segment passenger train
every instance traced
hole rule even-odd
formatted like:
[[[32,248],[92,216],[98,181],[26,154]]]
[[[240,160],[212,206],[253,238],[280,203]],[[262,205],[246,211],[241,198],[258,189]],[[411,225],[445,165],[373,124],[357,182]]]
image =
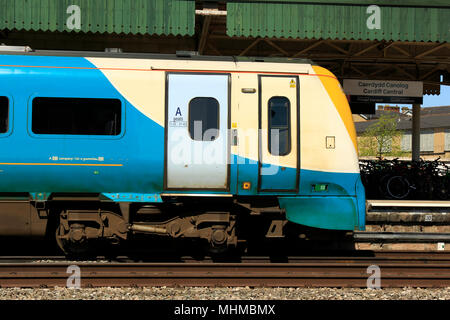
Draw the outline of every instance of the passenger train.
[[[170,55],[16,50],[3,47],[0,53],[0,236],[42,237],[51,233],[65,253],[75,253],[94,248],[98,240],[114,243],[124,242],[133,234],[147,234],[178,238],[200,239],[214,249],[229,248],[249,232],[259,231],[266,237],[283,237],[286,224],[300,225],[312,229],[355,231],[365,229],[365,195],[359,172],[356,135],[349,105],[338,80],[331,72],[307,60],[293,59],[201,56],[187,52]],[[265,226],[251,223],[253,218],[267,217]]]

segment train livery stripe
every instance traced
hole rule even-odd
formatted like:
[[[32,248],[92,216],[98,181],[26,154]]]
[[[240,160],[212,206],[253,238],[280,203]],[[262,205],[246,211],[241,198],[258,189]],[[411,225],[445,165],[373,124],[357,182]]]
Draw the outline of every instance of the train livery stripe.
[[[325,75],[329,75],[329,77],[319,77],[320,80],[325,88],[341,118],[344,123],[350,137],[353,143],[356,151],[357,149],[357,144],[356,133],[351,113],[346,96],[345,96],[339,83],[334,75],[326,69],[321,67],[315,66],[311,66],[317,74]]]
[[[93,164],[65,163],[0,163],[0,165],[22,166],[91,166],[112,167],[121,167],[124,165],[122,164]]]

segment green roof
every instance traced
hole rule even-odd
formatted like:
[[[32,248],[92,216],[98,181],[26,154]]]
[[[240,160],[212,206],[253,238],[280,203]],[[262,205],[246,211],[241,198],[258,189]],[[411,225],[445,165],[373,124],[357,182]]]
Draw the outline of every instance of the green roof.
[[[90,32],[126,34],[193,35],[195,31],[195,0],[71,0],[0,0],[0,29],[35,31],[55,31]],[[79,6],[81,14],[81,29],[70,30],[67,26],[67,20],[72,14],[67,12],[67,8],[72,5]]]
[[[215,2],[239,2],[254,3],[258,2],[263,3],[306,3],[329,4],[344,4],[363,5],[368,6],[373,5],[404,6],[429,7],[450,7],[450,0],[432,0],[434,1],[426,0],[208,0]]]
[[[242,0],[220,0],[227,2],[227,35],[235,37],[262,37],[277,38],[369,40],[450,42],[450,0],[405,0],[401,1],[385,0]],[[107,33],[126,34],[195,35],[195,0],[0,0],[0,30],[10,30]],[[368,5],[379,5],[381,12],[381,29],[371,29],[367,28],[367,19],[371,16],[367,12]],[[67,19],[72,15],[66,11],[70,5],[77,5],[81,11],[81,29],[70,30],[67,25]]]
[[[313,0],[305,1],[285,0],[281,1],[275,0],[236,0],[227,2],[227,32],[228,36],[249,37],[328,39],[378,40],[397,41],[421,41],[448,42],[450,38],[450,1],[446,0],[422,1],[417,0],[401,1],[372,0],[368,1],[332,0]],[[368,29],[367,20],[372,14],[367,12],[368,5],[378,5],[380,9],[381,29]]]

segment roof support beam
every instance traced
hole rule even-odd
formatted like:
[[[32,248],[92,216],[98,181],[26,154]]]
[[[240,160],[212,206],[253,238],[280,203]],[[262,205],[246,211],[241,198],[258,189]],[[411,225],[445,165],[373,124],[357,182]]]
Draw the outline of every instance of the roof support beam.
[[[326,41],[325,44],[329,46],[346,55],[349,55],[349,51],[345,50],[334,44],[330,41]]]
[[[392,48],[393,49],[399,52],[408,57],[411,57],[411,55],[406,51],[400,48],[395,45],[393,45]]]
[[[378,42],[374,44],[352,55],[352,57],[354,57],[359,56],[375,48],[377,48],[380,44],[380,42]]]
[[[264,39],[264,41],[280,52],[284,55],[287,56],[289,56],[289,53],[277,45],[272,41],[268,39]]]
[[[386,71],[392,67],[391,65],[387,65],[387,66],[382,67],[377,70],[373,72],[368,75],[370,78],[380,73],[382,73]]]
[[[300,51],[292,56],[294,58],[298,57],[306,53],[310,50],[320,45],[326,41],[324,40],[320,40],[318,41],[306,48]]]
[[[438,45],[433,48],[422,53],[414,57],[417,59],[417,58],[421,58],[427,55],[428,55],[433,52],[442,48],[446,48],[450,47],[449,44],[450,43],[443,43],[439,45]]]
[[[206,43],[208,36],[209,28],[212,18],[211,16],[205,16],[203,23],[202,30],[198,47],[198,52],[199,54],[203,54],[203,53]]]
[[[220,56],[224,55],[210,42],[208,42],[207,45],[208,49],[209,49],[215,53],[216,55]]]
[[[434,73],[439,70],[440,70],[440,66],[439,65],[435,67],[431,70],[420,77],[419,80],[424,80],[426,79]]]
[[[415,80],[416,78],[416,77],[407,72],[403,69],[397,66],[398,65],[393,65],[393,66],[395,69],[409,77],[411,80]]]
[[[367,78],[367,74],[366,74],[363,72],[359,70],[359,69],[352,65],[350,65],[350,68],[358,73],[363,77]]]
[[[261,38],[257,38],[256,40],[252,42],[249,46],[240,53],[239,56],[243,56],[252,48],[256,45],[262,40]]]

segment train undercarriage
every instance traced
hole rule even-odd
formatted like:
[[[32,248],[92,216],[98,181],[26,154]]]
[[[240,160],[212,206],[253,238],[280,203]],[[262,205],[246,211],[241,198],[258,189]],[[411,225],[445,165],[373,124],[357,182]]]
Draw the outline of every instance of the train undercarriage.
[[[65,254],[72,257],[110,253],[114,254],[114,249],[136,237],[164,238],[174,240],[193,240],[206,251],[212,254],[220,254],[235,249],[241,244],[253,240],[257,242],[283,239],[290,236],[300,240],[321,239],[329,240],[337,235],[343,236],[343,232],[333,232],[322,230],[313,230],[297,225],[292,226],[286,219],[284,211],[280,209],[276,198],[247,197],[219,199],[212,198],[173,197],[159,204],[149,204],[103,201],[93,196],[85,196],[78,198],[73,198],[62,195],[53,197],[47,201],[8,201],[0,202],[0,210],[3,222],[0,227],[0,236],[45,237],[53,239]],[[146,242],[150,247],[153,242],[151,240]]]

